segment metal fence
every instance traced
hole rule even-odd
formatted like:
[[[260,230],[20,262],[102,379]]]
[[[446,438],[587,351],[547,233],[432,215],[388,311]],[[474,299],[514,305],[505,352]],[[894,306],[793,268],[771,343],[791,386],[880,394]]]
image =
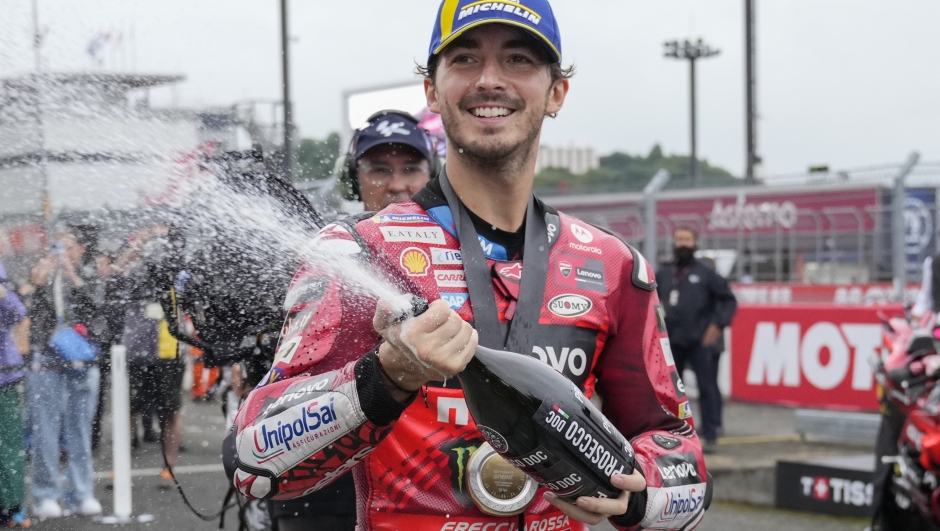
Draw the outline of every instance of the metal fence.
[[[825,190],[828,196],[838,198],[840,186],[855,190],[868,185],[876,200],[861,206],[825,204],[797,208],[791,215],[791,229],[778,224],[756,228],[740,223],[734,231],[722,226],[718,231],[709,212],[660,214],[656,216],[657,261],[669,260],[672,246],[671,236],[676,227],[687,226],[699,233],[699,248],[707,251],[732,280],[829,284],[883,282],[895,279],[892,222],[891,179],[898,171],[899,165],[885,165],[836,174],[830,177],[809,176],[780,178],[760,186],[749,187],[747,192],[767,195]],[[923,259],[936,253],[940,227],[937,221],[940,192],[940,163],[922,163],[910,174],[905,195],[904,275],[908,281],[920,281]],[[561,210],[613,231],[635,247],[643,249],[646,236],[642,195],[638,194],[592,195],[547,199]],[[684,199],[664,194],[659,203],[702,200],[686,191]],[[701,191],[701,195],[715,195],[721,191]],[[740,187],[726,193],[744,193]]]

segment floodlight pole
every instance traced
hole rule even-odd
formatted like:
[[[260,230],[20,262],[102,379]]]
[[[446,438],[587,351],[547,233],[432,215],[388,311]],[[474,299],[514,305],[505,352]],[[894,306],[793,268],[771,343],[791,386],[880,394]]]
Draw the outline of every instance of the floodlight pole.
[[[746,115],[746,161],[745,184],[756,184],[755,165],[761,161],[756,152],[756,117],[755,90],[756,79],[755,70],[755,39],[754,0],[744,0],[745,6],[745,43]]]
[[[281,0],[281,32],[282,60],[283,116],[283,137],[284,177],[289,182],[294,182],[294,162],[293,145],[292,110],[290,95],[289,56],[289,42],[288,23],[287,0]]]
[[[692,177],[693,187],[698,188],[700,184],[700,172],[697,160],[696,123],[696,91],[695,68],[696,61],[694,57],[689,59],[690,71],[690,144],[691,148],[690,167],[690,174]]]
[[[696,43],[686,40],[682,42],[676,41],[666,42],[664,56],[668,58],[684,59],[689,61],[690,65],[690,132],[691,140],[690,173],[694,187],[698,187],[700,183],[700,170],[697,159],[696,130],[696,98],[695,63],[697,59],[711,57],[719,54],[720,50],[711,48],[700,39]]]

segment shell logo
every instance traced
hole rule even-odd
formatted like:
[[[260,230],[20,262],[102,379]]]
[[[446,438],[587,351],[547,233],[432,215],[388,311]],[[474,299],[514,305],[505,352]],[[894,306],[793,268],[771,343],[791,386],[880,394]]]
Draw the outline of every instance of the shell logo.
[[[427,253],[421,249],[416,247],[409,247],[403,251],[400,257],[400,265],[407,273],[410,276],[420,277],[427,276],[430,263],[430,259]]]

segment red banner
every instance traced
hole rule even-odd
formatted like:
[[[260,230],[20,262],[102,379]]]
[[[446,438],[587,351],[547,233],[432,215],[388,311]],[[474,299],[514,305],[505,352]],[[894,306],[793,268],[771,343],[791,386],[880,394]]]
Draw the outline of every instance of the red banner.
[[[731,328],[731,398],[743,401],[803,407],[877,411],[874,378],[869,360],[874,355],[881,355],[883,347],[882,329],[878,315],[879,310],[892,315],[903,313],[901,306],[861,307],[794,305],[784,306],[740,305]]]

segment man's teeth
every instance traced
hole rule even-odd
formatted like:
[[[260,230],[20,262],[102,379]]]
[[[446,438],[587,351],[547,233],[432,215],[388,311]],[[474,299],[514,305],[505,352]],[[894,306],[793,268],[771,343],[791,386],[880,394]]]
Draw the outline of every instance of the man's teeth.
[[[480,107],[472,109],[473,114],[478,117],[482,117],[486,118],[508,116],[512,112],[510,109],[502,107],[487,107],[479,108]]]

